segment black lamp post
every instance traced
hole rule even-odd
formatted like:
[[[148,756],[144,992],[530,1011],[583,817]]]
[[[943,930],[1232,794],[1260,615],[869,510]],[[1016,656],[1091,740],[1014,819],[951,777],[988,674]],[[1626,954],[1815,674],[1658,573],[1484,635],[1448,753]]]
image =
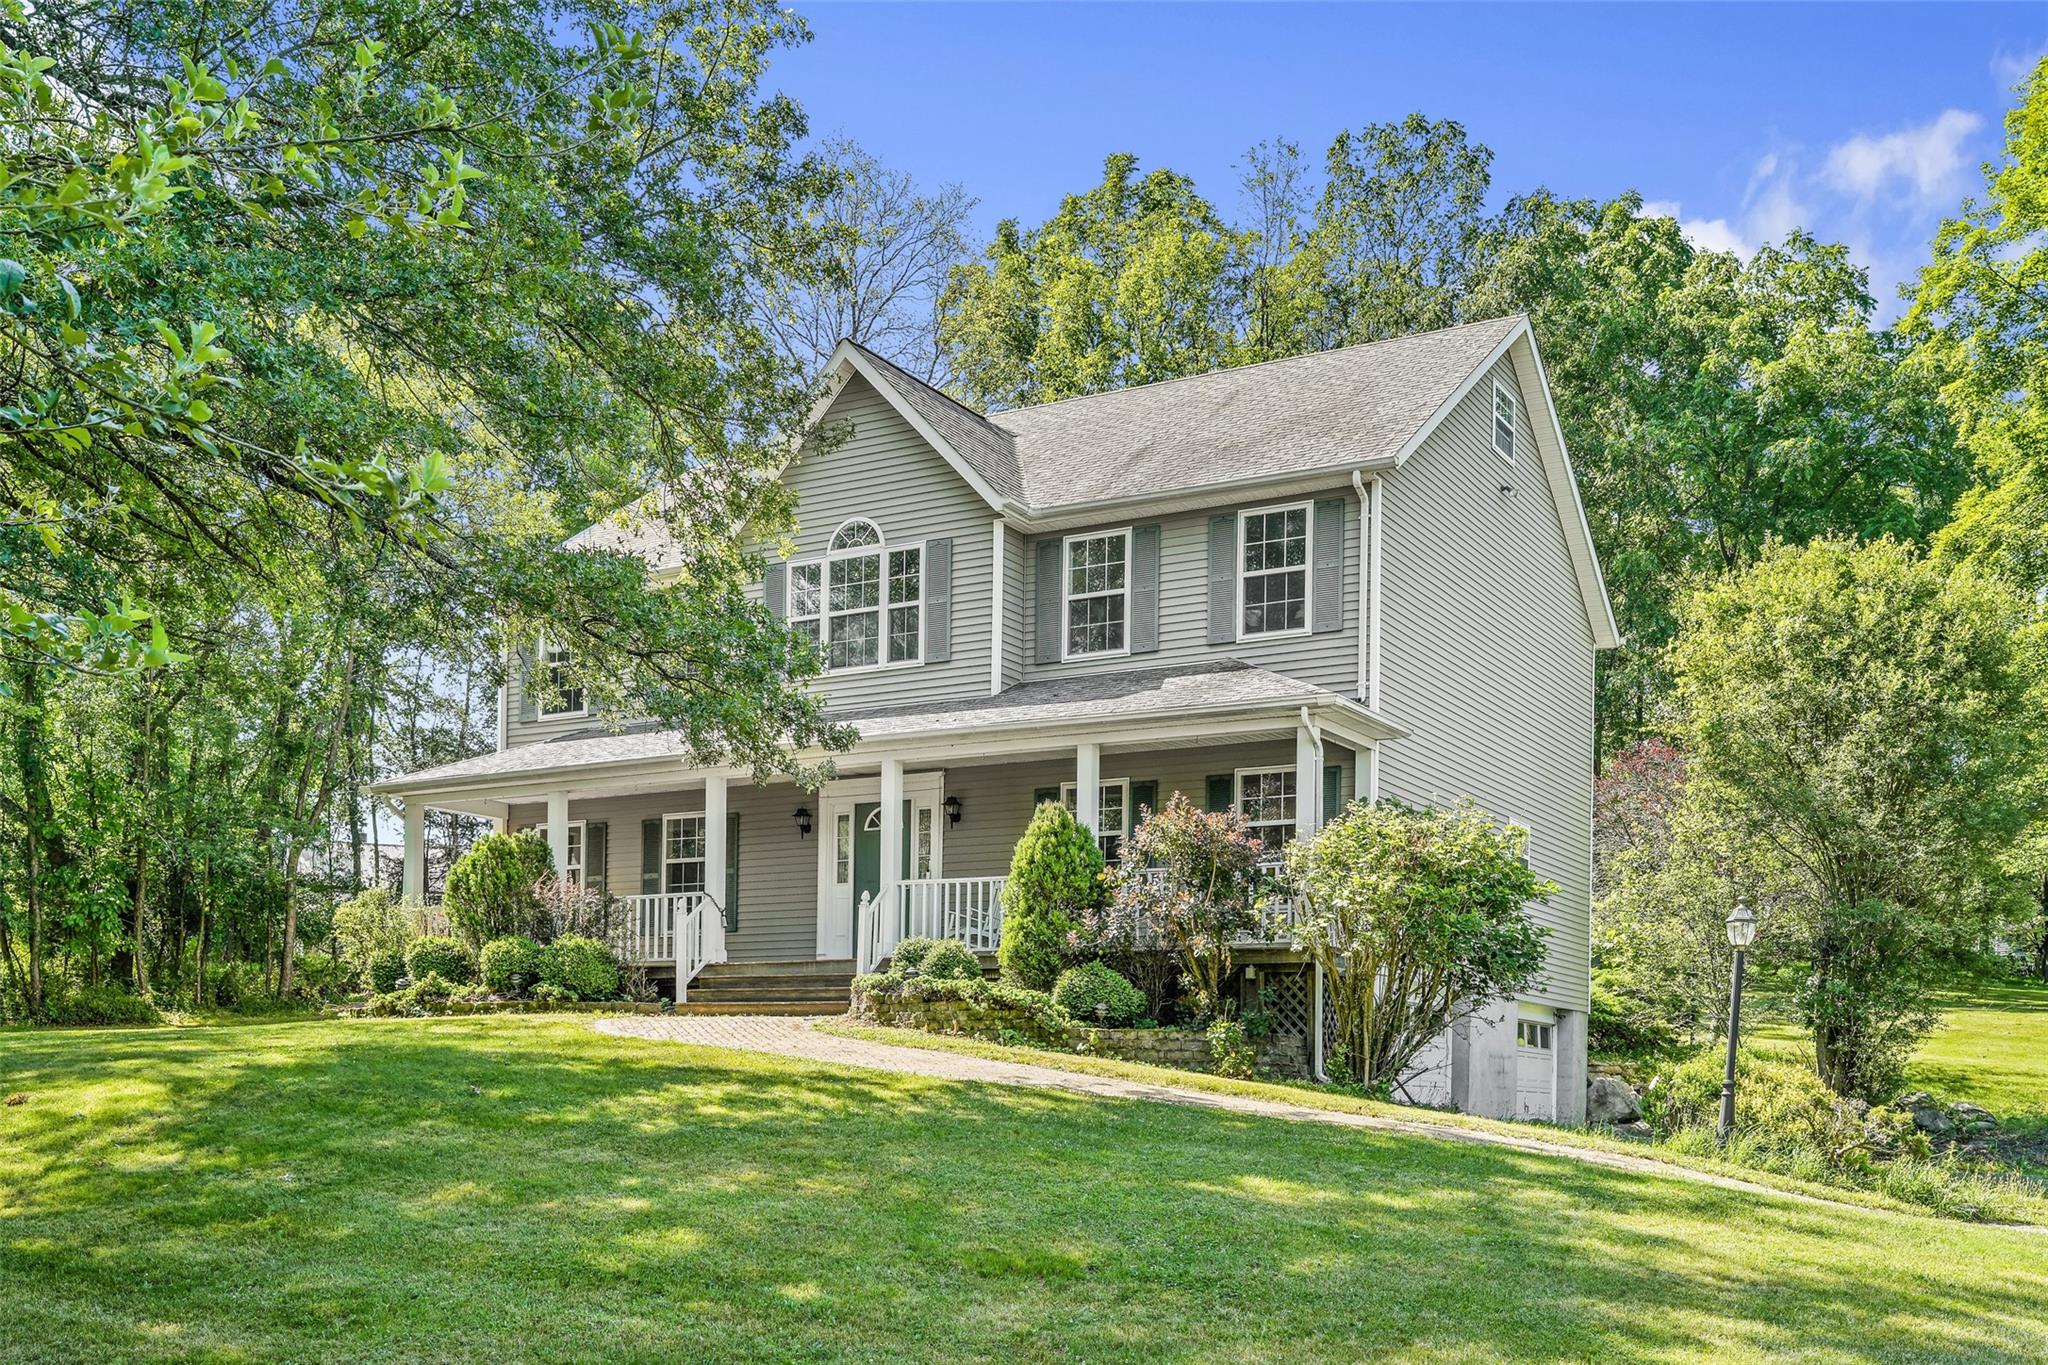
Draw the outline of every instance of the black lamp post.
[[[1733,1129],[1740,1005],[1747,949],[1756,933],[1756,917],[1746,904],[1739,903],[1726,921],[1727,938],[1734,951],[1726,1068],[1722,1090],[1718,1132],[1719,1140],[1725,1144]]]

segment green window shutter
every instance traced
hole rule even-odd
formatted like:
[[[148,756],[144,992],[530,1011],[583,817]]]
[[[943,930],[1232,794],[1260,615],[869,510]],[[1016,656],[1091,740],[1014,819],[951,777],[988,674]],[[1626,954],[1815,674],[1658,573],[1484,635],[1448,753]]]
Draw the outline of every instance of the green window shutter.
[[[1234,805],[1234,774],[1222,774],[1208,776],[1206,780],[1205,797],[1205,810],[1212,812],[1230,811]]]
[[[515,674],[520,696],[520,721],[531,724],[537,720],[537,706],[534,693],[537,682],[535,670],[537,661],[532,650],[520,649],[515,656]]]
[[[1133,654],[1157,652],[1159,645],[1159,573],[1161,526],[1154,524],[1135,528],[1131,535],[1131,556],[1129,580],[1129,620],[1127,628],[1129,651]]]
[[[1323,771],[1323,790],[1322,821],[1326,823],[1342,813],[1344,805],[1342,780],[1343,771],[1340,765],[1326,765]]]
[[[1064,573],[1062,565],[1063,541],[1057,536],[1039,541],[1036,548],[1034,663],[1050,664],[1059,662],[1062,656],[1063,612],[1062,584]]]
[[[952,550],[951,538],[936,538],[926,542],[923,552],[923,599],[924,661],[932,663],[949,662],[951,657],[950,642]]]
[[[1062,799],[1060,787],[1042,787],[1035,790],[1033,794],[1033,806],[1035,811],[1037,806],[1049,803],[1059,804]]]
[[[740,814],[728,811],[724,918],[726,931],[731,934],[739,929],[738,909],[740,853]]]
[[[602,898],[608,894],[608,846],[607,827],[604,822],[586,822],[584,841],[584,885]]]
[[[1343,583],[1345,543],[1346,502],[1341,498],[1316,501],[1313,506],[1312,629],[1314,633],[1334,632],[1342,629],[1344,612]]]
[[[1237,579],[1238,555],[1238,519],[1235,513],[1212,515],[1209,524],[1208,644],[1229,644],[1236,642],[1238,625]]]
[[[1156,780],[1132,783],[1126,813],[1126,833],[1133,832],[1139,819],[1138,812],[1142,810],[1150,812],[1158,810],[1158,784]]]
[[[662,892],[662,857],[663,821],[659,817],[642,820],[642,850],[641,895],[654,895]]]

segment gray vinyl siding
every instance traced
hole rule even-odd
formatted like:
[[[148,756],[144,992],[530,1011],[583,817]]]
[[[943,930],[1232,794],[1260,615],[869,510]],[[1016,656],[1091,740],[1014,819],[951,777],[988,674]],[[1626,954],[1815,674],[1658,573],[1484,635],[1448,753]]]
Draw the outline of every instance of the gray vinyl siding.
[[[852,430],[847,440],[822,455],[797,461],[783,477],[797,496],[794,562],[822,556],[835,530],[849,518],[864,517],[876,522],[889,545],[951,537],[951,661],[824,675],[813,683],[832,705],[855,707],[987,694],[990,669],[993,565],[992,509],[864,378],[855,376],[832,404],[823,422],[828,429],[845,423]]]
[[[598,732],[603,729],[602,721],[590,714],[531,720],[523,719],[528,681],[525,668],[517,660],[508,672],[505,694],[507,748],[555,739],[585,731]]]
[[[1523,403],[1516,461],[1509,467],[1491,445],[1493,385],[1484,378],[1404,466],[1381,480],[1382,710],[1410,734],[1379,749],[1380,793],[1412,803],[1444,803],[1468,796],[1492,813],[1530,828],[1530,865],[1562,889],[1531,915],[1552,932],[1542,983],[1528,998],[1561,1008],[1586,1009],[1589,995],[1588,945],[1594,650],[1556,507],[1547,487]],[[1493,374],[1520,392],[1513,366],[1504,360]]]
[[[1024,581],[1022,677],[1026,682],[1074,674],[1080,671],[1155,667],[1179,662],[1236,659],[1348,696],[1357,696],[1363,534],[1359,503],[1347,477],[1327,490],[1284,500],[1256,499],[1157,518],[1139,517],[1090,529],[1113,529],[1156,522],[1161,525],[1158,651],[1038,664],[1034,603],[1037,589],[1036,548],[1042,537],[1025,541],[1021,567]],[[1340,496],[1345,504],[1345,549],[1342,581],[1343,623],[1340,630],[1267,639],[1252,635],[1232,644],[1208,643],[1209,595],[1208,580],[1209,522],[1212,515]],[[1061,537],[1086,533],[1080,528],[1059,533]]]

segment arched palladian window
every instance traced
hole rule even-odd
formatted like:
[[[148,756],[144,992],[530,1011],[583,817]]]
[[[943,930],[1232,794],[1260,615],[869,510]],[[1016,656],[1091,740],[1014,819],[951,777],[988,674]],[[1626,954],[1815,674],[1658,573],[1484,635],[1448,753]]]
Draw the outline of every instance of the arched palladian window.
[[[789,621],[824,647],[827,668],[834,671],[919,662],[921,655],[923,592],[923,544],[890,545],[875,521],[856,517],[836,528],[823,559],[791,564],[789,584]]]

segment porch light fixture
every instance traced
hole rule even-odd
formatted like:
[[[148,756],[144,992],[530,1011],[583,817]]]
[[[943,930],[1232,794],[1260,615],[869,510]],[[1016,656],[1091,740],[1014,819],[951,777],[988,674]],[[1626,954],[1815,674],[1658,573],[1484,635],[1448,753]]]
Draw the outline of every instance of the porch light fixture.
[[[800,806],[795,810],[793,815],[800,839],[808,836],[812,829],[812,813],[806,806]]]
[[[1725,922],[1728,941],[1734,951],[1726,1064],[1721,1097],[1718,1131],[1719,1140],[1725,1144],[1733,1130],[1740,1006],[1747,948],[1753,942],[1757,927],[1756,917],[1746,904],[1739,902]]]
[[[947,796],[942,804],[950,827],[957,826],[961,818],[963,806],[960,797],[956,794]]]

